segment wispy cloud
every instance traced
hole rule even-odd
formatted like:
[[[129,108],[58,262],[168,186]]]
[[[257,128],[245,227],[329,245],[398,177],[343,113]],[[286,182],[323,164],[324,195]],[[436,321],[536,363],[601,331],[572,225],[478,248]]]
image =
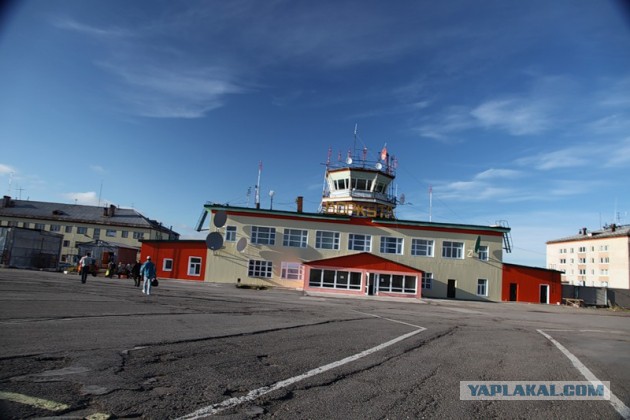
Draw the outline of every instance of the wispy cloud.
[[[96,192],[71,192],[62,194],[62,197],[69,201],[76,202],[77,204],[88,205],[98,205],[99,201],[98,196]]]
[[[99,38],[109,39],[125,37],[132,35],[133,32],[117,27],[105,28],[101,28],[84,24],[68,18],[57,18],[52,21],[54,26],[60,29],[75,31],[87,35]]]
[[[492,100],[484,103],[478,106],[471,111],[471,115],[478,120],[481,126],[491,128],[498,128],[516,136],[541,133],[549,128],[551,124],[546,111],[547,106],[540,102],[517,99],[508,99],[504,100]]]
[[[0,163],[0,174],[5,175],[3,174],[8,174],[15,173],[16,171],[14,168],[8,165]]]

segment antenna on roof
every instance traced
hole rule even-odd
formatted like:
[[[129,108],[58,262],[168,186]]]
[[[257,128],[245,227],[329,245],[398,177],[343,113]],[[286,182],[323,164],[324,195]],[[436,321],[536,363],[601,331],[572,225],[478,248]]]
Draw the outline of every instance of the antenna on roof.
[[[103,180],[101,180],[99,192],[98,203],[99,208],[101,204],[101,199],[103,184]]]
[[[256,209],[260,209],[260,181],[262,169],[262,161],[259,161],[259,166],[257,182],[255,189],[255,197]]]

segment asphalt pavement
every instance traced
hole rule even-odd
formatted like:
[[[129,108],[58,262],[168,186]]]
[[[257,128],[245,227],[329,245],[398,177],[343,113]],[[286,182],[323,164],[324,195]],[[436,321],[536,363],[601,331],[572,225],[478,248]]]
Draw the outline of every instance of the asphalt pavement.
[[[411,301],[305,295],[302,291],[240,289],[232,285],[162,279],[149,297],[133,286],[133,280],[92,277],[83,285],[77,275],[0,268],[0,419],[44,418],[85,419],[130,418],[165,419],[228,418],[331,419],[474,418],[630,418],[630,364],[630,312],[512,303],[488,303],[430,299]],[[584,381],[589,374],[601,381],[610,381],[611,401],[520,400],[516,401],[460,400],[460,381]]]

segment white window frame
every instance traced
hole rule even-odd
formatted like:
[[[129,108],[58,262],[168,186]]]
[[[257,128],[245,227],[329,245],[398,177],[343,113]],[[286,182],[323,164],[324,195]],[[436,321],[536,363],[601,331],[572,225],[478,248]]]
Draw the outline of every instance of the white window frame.
[[[487,297],[488,295],[488,280],[486,279],[478,279],[477,282],[477,296],[483,296]]]
[[[171,258],[164,258],[163,260],[162,271],[169,272],[171,272],[173,269],[173,259]]]
[[[228,225],[227,227],[226,225],[225,237],[225,241],[228,242],[234,242],[236,241],[237,233],[237,227],[235,226]]]
[[[298,262],[281,262],[281,279],[292,280],[303,280],[303,265]]]
[[[430,290],[432,289],[433,277],[433,273],[429,272],[423,272],[421,280],[421,285],[422,289],[426,290]]]
[[[307,247],[308,231],[301,229],[295,229],[285,228],[283,234],[283,246],[290,247],[305,248]]]
[[[380,245],[380,253],[387,254],[391,254],[402,255],[403,251],[403,238],[385,236],[381,236]]]
[[[252,226],[251,229],[251,243],[261,245],[275,245],[276,227]]]
[[[333,231],[316,231],[315,248],[319,249],[340,250],[340,233]]]
[[[489,255],[489,247],[486,245],[481,245],[483,246],[479,246],[478,253],[478,259],[482,261],[488,261]]]
[[[248,277],[259,278],[271,278],[273,274],[273,265],[272,261],[260,260],[256,260],[250,259],[248,265]]]
[[[201,274],[201,266],[203,261],[203,257],[194,256],[190,256],[188,260],[188,275],[191,276],[200,276]]]
[[[450,259],[464,259],[464,254],[465,246],[463,242],[449,241],[443,241],[442,248],[442,257]]]
[[[348,240],[348,250],[351,250],[367,252],[371,252],[372,235],[355,234],[351,233]]]
[[[435,241],[431,239],[416,238],[412,238],[411,251],[411,255],[414,256],[435,257],[434,256]]]

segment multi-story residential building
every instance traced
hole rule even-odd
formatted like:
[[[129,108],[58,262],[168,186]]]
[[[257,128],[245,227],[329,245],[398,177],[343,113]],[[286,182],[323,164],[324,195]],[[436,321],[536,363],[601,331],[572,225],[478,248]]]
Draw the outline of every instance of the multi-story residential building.
[[[613,224],[598,230],[589,231],[585,228],[580,229],[578,234],[563,238],[547,241],[546,246],[546,254],[547,268],[562,271],[562,282],[570,285],[604,287],[623,289],[630,289],[630,225],[621,226]]]
[[[134,209],[119,208],[112,205],[105,207],[23,200],[15,200],[5,195],[0,203],[0,226],[16,227],[54,232],[63,235],[62,248],[60,262],[76,263],[79,256],[79,246],[91,243],[107,243],[114,246],[140,249],[142,240],[156,239],[175,240],[179,238],[179,234],[157,222],[144,216]]]

